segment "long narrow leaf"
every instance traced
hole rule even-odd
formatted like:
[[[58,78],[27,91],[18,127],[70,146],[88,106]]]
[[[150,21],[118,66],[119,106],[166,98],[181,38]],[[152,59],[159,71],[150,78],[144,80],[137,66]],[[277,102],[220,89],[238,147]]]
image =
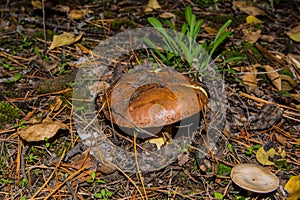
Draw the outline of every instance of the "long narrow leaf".
[[[226,28],[231,24],[232,20],[228,20],[218,31],[215,38],[215,41],[219,38]]]

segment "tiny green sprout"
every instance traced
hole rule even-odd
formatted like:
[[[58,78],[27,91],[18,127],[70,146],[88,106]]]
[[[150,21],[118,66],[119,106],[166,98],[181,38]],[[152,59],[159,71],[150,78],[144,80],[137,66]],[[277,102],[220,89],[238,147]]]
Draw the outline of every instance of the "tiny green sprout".
[[[13,75],[14,80],[15,82],[21,79],[22,75],[19,73],[17,73]]]
[[[93,183],[95,180],[96,175],[95,171],[92,171],[91,175],[91,179],[87,180],[88,183]]]
[[[22,129],[26,128],[26,122],[22,120],[20,123],[18,123],[14,124],[14,128],[17,128]]]
[[[114,192],[108,191],[108,193],[105,189],[101,189],[100,192],[97,193],[93,196],[97,198],[102,198],[104,200],[108,200],[109,197],[112,197],[113,193]]]
[[[22,178],[19,183],[20,186],[23,187],[27,185],[27,179],[26,178]]]
[[[232,144],[229,143],[227,147],[230,152],[232,153],[233,151]]]
[[[29,160],[27,161],[31,163],[34,162],[34,160],[37,160],[38,156],[35,155],[35,156],[31,154],[28,156],[29,157],[24,159]]]
[[[217,192],[215,192],[214,195],[215,198],[218,199],[223,199],[223,195],[221,193]]]
[[[49,138],[45,137],[44,140],[46,142],[45,145],[46,148],[49,148],[51,144],[50,145]]]
[[[262,145],[256,145],[246,148],[246,150],[245,154],[250,155],[252,155],[254,149],[258,149],[261,148]]]

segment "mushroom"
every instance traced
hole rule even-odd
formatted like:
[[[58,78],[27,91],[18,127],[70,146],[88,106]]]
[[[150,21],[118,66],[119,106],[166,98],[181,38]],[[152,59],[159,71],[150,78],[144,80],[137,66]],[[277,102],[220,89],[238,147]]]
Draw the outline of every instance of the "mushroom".
[[[163,127],[199,114],[200,111],[204,109],[208,101],[208,96],[205,90],[198,84],[192,81],[189,77],[185,76],[178,72],[167,68],[153,70],[145,69],[141,69],[131,73],[126,74],[110,86],[107,91],[107,105],[104,111],[106,118],[111,120],[115,124],[122,128],[139,130],[137,132],[137,137],[142,138],[152,137],[158,133]],[[130,131],[125,132],[134,135]]]
[[[249,164],[241,164],[237,165],[232,169],[231,174],[231,178],[235,184],[244,189],[252,192],[259,193],[268,193],[273,191],[277,189],[279,185],[279,179],[272,173],[263,167],[248,163]]]

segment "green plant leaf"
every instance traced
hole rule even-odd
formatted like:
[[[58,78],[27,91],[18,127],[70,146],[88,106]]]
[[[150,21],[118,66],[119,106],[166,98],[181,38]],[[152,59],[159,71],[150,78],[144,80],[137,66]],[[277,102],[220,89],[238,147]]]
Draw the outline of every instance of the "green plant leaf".
[[[186,7],[185,16],[186,20],[188,23],[189,25],[191,22],[192,10],[190,6],[188,6]]]
[[[14,81],[17,81],[21,79],[22,75],[19,73],[17,73],[13,75],[14,79]]]
[[[149,16],[148,21],[153,27],[163,27],[162,23],[157,19],[154,17],[150,17]]]
[[[214,195],[215,198],[218,199],[223,199],[223,195],[221,193],[217,192],[215,192]]]

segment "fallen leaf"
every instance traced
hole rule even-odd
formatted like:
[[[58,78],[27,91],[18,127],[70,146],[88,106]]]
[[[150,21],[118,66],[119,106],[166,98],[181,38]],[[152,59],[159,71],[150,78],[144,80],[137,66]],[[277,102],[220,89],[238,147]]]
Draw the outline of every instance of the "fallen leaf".
[[[165,12],[159,15],[161,19],[162,18],[165,19],[176,18],[176,17],[173,13],[167,12]]]
[[[246,29],[242,29],[242,31],[244,35],[244,39],[249,42],[252,43],[252,44],[257,42],[257,41],[261,36],[261,30],[253,31]]]
[[[241,11],[246,13],[246,14],[255,16],[259,15],[263,15],[263,16],[267,14],[265,12],[254,5],[248,5],[243,1],[236,1],[235,4],[237,8]]]
[[[81,38],[83,34],[82,31],[76,38],[75,35],[70,33],[64,32],[64,33],[60,35],[56,35],[53,37],[53,41],[50,47],[49,46],[49,50],[51,50],[57,47],[70,45],[71,44],[77,42]]]
[[[279,74],[274,68],[269,65],[265,65],[263,66],[267,73],[268,78],[270,79],[272,83],[276,88],[277,90],[281,90],[281,79]]]
[[[263,165],[274,165],[274,162],[269,161],[268,158],[269,160],[269,155],[270,154],[273,152],[269,150],[268,152],[265,151],[263,147],[262,147],[258,149],[256,153],[256,157],[257,161]],[[274,149],[273,147],[272,149]],[[269,154],[267,153],[269,152]]]
[[[244,83],[250,87],[257,87],[258,85],[257,76],[256,78],[257,74],[257,70],[255,64],[254,66],[250,66],[245,69],[247,69],[247,73],[243,75],[243,79],[242,79]]]
[[[146,12],[150,12],[156,9],[160,9],[161,7],[157,1],[158,0],[149,0],[147,5],[144,11]]]
[[[274,41],[275,38],[271,35],[262,35],[260,39],[266,42],[270,42],[269,43]]]
[[[215,34],[219,31],[217,29],[207,26],[205,26],[203,27],[206,32],[210,34]]]
[[[147,142],[151,143],[156,145],[158,150],[165,144],[166,144],[167,141],[163,138],[165,137],[159,137],[155,138],[152,138],[147,140]]]
[[[42,2],[38,0],[32,0],[31,3],[33,7],[33,9],[40,10],[38,9],[42,9]]]
[[[287,200],[298,200],[299,197],[300,199],[300,175],[296,175],[298,176],[292,176],[286,184],[284,188],[289,194],[289,198],[288,196]]]
[[[260,20],[253,15],[250,15],[246,18],[246,22],[249,24],[262,24],[265,23],[261,20]]]
[[[291,39],[297,42],[300,42],[300,25],[299,25],[295,27],[294,28],[287,32],[286,33]]]
[[[274,135],[277,142],[278,142],[282,145],[287,147],[290,148],[293,146],[288,142],[286,137],[279,135],[281,134],[275,133]]]
[[[73,19],[80,19],[84,17],[88,14],[92,14],[94,12],[90,10],[89,9],[88,13],[86,9],[82,9],[80,10],[71,10],[71,13],[70,11],[69,16]]]
[[[54,121],[50,118],[48,117],[42,121],[43,122],[39,124],[35,124],[31,126],[29,126],[19,132],[20,136],[22,139],[28,141],[26,142],[44,141],[45,138],[51,138],[61,129],[67,129],[68,127],[67,125],[61,122],[55,121]]]
[[[293,78],[288,75],[280,74],[282,88],[280,88],[284,91],[288,91],[287,92],[294,89],[297,85],[297,83]]]

